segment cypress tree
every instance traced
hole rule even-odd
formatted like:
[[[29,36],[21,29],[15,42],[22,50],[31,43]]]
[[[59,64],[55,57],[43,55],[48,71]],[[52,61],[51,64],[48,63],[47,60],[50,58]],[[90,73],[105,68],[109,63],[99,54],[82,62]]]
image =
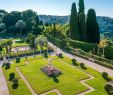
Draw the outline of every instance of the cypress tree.
[[[84,0],[79,0],[79,8],[78,19],[79,23],[78,21],[79,29],[79,33],[81,42],[82,41],[87,41],[86,36],[86,27],[85,14],[84,12],[85,8],[84,4]]]
[[[86,25],[87,33],[88,42],[94,43],[98,43],[97,44],[101,41],[100,40],[99,27],[97,22],[95,10],[93,9],[89,9],[87,15]]]
[[[72,6],[70,18],[70,37],[74,40],[79,40],[80,39],[78,26],[78,22],[77,13],[76,4],[74,3],[73,2]]]
[[[80,39],[82,41],[87,41],[86,26],[85,17],[85,15],[82,11],[79,15],[79,27]]]
[[[85,9],[84,3],[84,0],[79,0],[79,15],[82,11],[83,14]]]

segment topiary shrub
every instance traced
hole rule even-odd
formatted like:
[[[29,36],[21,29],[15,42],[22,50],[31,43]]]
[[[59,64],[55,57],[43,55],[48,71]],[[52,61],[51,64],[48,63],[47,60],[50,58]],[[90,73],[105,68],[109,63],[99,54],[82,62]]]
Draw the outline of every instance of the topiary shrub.
[[[58,57],[63,58],[63,56],[61,52],[60,54],[59,52]]]
[[[17,57],[16,59],[16,63],[19,63],[20,61],[20,57]]]
[[[10,69],[10,63],[4,63],[5,65],[5,69]]]
[[[9,81],[12,81],[15,77],[15,73],[13,72],[9,74]]]
[[[72,64],[75,65],[76,65],[76,59],[72,59]]]
[[[102,77],[107,78],[108,78],[108,73],[106,72],[102,72]]]
[[[44,57],[47,58],[48,58],[48,53],[46,52],[44,52]]]
[[[83,68],[84,68],[84,63],[80,63],[80,67]]]
[[[12,87],[13,89],[17,89],[18,87],[18,79],[13,79],[13,83]]]
[[[113,95],[113,86],[110,84],[106,84],[104,88],[105,88],[105,89],[109,95]]]

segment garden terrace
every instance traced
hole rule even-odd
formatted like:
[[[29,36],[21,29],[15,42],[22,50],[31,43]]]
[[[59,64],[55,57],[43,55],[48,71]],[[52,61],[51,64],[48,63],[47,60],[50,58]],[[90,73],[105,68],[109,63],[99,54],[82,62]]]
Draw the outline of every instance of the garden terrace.
[[[72,61],[71,59],[64,56],[62,57],[64,58],[60,58],[56,56],[48,56],[48,58],[44,58],[43,56],[36,56],[35,58],[31,57],[28,57],[27,62],[30,64],[26,64],[26,59],[24,58],[21,59],[20,63],[16,64],[16,61],[14,61],[14,64],[11,64],[10,68],[6,70],[3,67],[3,69],[6,79],[8,83],[8,87],[11,95],[20,95],[21,90],[24,89],[26,90],[23,93],[25,94],[30,91],[28,90],[30,89],[26,88],[26,84],[23,81],[21,77],[20,77],[15,69],[15,65],[24,76],[27,80],[29,84],[30,84],[32,88],[37,94],[41,94],[45,93],[49,91],[53,91],[51,90],[56,89],[63,95],[76,95],[83,92],[91,90],[88,87],[83,84],[82,85],[82,80],[88,80],[84,82],[93,88],[95,89],[95,90],[88,93],[85,95],[108,95],[104,88],[104,87],[107,82],[102,76],[101,73],[98,72],[92,69],[85,66],[88,69],[83,69],[79,66],[79,63],[77,63],[78,65],[72,66]],[[51,65],[58,69],[62,71],[62,75],[61,75],[58,77],[49,77],[44,74],[40,69],[42,67],[48,66],[48,62],[47,60],[49,59],[52,58]],[[19,87],[15,90],[13,90],[11,86],[11,82],[8,81],[9,79],[9,74],[14,71],[16,78],[19,78]],[[90,75],[94,77],[95,78],[91,78],[89,75]],[[31,95],[30,93],[26,95],[30,95]],[[89,74],[88,76],[87,73]],[[31,81],[34,80],[36,81]],[[99,84],[96,84],[97,83]]]

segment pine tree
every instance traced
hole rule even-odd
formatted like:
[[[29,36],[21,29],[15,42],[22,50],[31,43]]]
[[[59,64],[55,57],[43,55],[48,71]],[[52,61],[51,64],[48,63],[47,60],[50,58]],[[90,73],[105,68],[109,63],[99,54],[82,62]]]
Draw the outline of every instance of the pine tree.
[[[82,11],[79,15],[79,27],[80,39],[82,41],[87,41],[86,26],[85,17],[85,15]]]
[[[70,37],[74,40],[79,40],[80,39],[78,25],[78,20],[77,13],[76,4],[74,3],[73,2],[72,6],[70,18]]]
[[[95,10],[93,9],[89,9],[88,11],[86,24],[87,28],[86,26],[87,32],[88,42],[94,43],[98,43],[97,44],[101,41],[100,40],[99,27],[97,22]]]

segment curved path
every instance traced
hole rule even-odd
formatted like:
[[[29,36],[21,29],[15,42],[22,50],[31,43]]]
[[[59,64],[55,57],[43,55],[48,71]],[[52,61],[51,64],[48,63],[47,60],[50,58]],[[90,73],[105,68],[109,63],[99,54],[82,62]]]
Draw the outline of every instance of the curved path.
[[[64,51],[59,48],[51,43],[49,41],[49,45],[54,48],[56,48],[57,47],[57,53],[61,53],[70,58],[75,58],[78,62],[82,62],[87,66],[94,69],[95,70],[101,73],[103,72],[107,72],[109,75],[113,77],[113,70],[110,69],[103,66],[99,65],[96,63],[94,63],[90,61],[76,56],[71,54]]]
[[[2,69],[1,65],[2,67],[2,61],[0,61],[0,95],[10,95],[9,92],[7,85],[7,83],[4,76]]]

